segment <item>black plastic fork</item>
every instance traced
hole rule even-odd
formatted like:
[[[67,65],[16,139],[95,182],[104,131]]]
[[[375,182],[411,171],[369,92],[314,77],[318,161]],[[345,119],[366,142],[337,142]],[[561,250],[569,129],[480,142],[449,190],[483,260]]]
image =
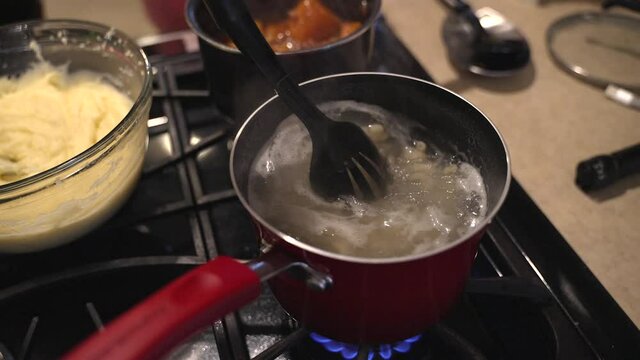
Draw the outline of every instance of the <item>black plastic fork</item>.
[[[362,200],[369,201],[385,195],[387,179],[386,167],[376,147],[360,127],[350,122],[336,121],[329,118],[312,103],[301,91],[298,86],[288,75],[278,61],[275,54],[256,25],[243,1],[239,0],[204,0],[205,5],[218,24],[230,37],[241,52],[251,58],[258,68],[272,85],[284,102],[303,123],[309,132],[312,142],[312,154],[309,179],[314,192],[326,199],[333,200],[341,196],[354,196]]]

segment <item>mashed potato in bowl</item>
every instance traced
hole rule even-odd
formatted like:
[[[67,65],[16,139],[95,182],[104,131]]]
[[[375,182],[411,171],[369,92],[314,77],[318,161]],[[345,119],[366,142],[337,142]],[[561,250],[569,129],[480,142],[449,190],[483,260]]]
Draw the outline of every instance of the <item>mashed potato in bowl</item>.
[[[100,75],[89,72],[81,72],[69,75],[64,67],[55,67],[47,63],[40,63],[31,70],[18,78],[0,77],[0,185],[19,180],[54,167],[72,158],[90,147],[112,130],[125,116],[131,108],[133,101],[112,86],[102,80]]]
[[[147,143],[147,122],[151,101],[152,79],[150,66],[144,54],[134,42],[117,30],[95,23],[68,20],[33,21],[0,28],[0,99],[0,182],[0,253],[27,252],[42,250],[75,240],[99,225],[115,213],[131,194],[140,175]]]

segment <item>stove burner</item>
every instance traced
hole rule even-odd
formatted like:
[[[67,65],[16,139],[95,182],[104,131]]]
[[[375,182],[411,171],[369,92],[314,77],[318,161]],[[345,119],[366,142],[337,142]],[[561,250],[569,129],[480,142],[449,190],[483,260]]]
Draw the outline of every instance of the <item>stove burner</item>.
[[[413,344],[421,339],[422,335],[418,335],[392,344],[383,344],[369,348],[368,353],[367,360],[372,360],[377,357],[386,360],[391,359],[395,353],[406,353],[410,351]],[[325,337],[316,333],[310,333],[310,337],[316,342],[320,344],[328,351],[334,353],[339,353],[343,358],[348,360],[355,359],[358,355],[361,349],[367,349],[358,345],[341,342]]]

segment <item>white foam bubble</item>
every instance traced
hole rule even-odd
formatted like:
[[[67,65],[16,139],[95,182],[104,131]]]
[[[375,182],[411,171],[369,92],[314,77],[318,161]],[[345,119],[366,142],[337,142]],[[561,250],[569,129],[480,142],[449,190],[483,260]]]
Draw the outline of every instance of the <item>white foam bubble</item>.
[[[483,198],[486,198],[486,192],[481,174],[476,168],[469,164],[464,162],[460,164],[459,169],[461,176],[457,178],[459,186],[466,192],[474,192],[478,194]]]
[[[307,130],[297,117],[291,116],[283,121],[277,129],[274,136],[266,149],[261,152],[254,165],[254,170],[264,177],[277,170],[278,167],[294,165],[303,162],[311,156],[311,141]]]

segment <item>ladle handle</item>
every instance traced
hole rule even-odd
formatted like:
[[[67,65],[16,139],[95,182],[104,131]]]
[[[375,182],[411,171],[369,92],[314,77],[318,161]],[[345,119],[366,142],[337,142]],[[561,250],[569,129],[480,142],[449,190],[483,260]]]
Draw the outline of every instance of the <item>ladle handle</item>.
[[[224,30],[233,41],[241,52],[253,60],[256,65],[290,109],[299,117],[310,131],[320,131],[325,128],[324,115],[301,92],[297,85],[279,63],[274,52],[258,28],[250,14],[248,9],[243,0],[203,0],[205,6],[220,28]]]
[[[486,33],[480,22],[478,18],[475,14],[472,8],[463,0],[441,0],[439,1],[460,16],[462,16],[474,29],[476,33],[476,38]]]

